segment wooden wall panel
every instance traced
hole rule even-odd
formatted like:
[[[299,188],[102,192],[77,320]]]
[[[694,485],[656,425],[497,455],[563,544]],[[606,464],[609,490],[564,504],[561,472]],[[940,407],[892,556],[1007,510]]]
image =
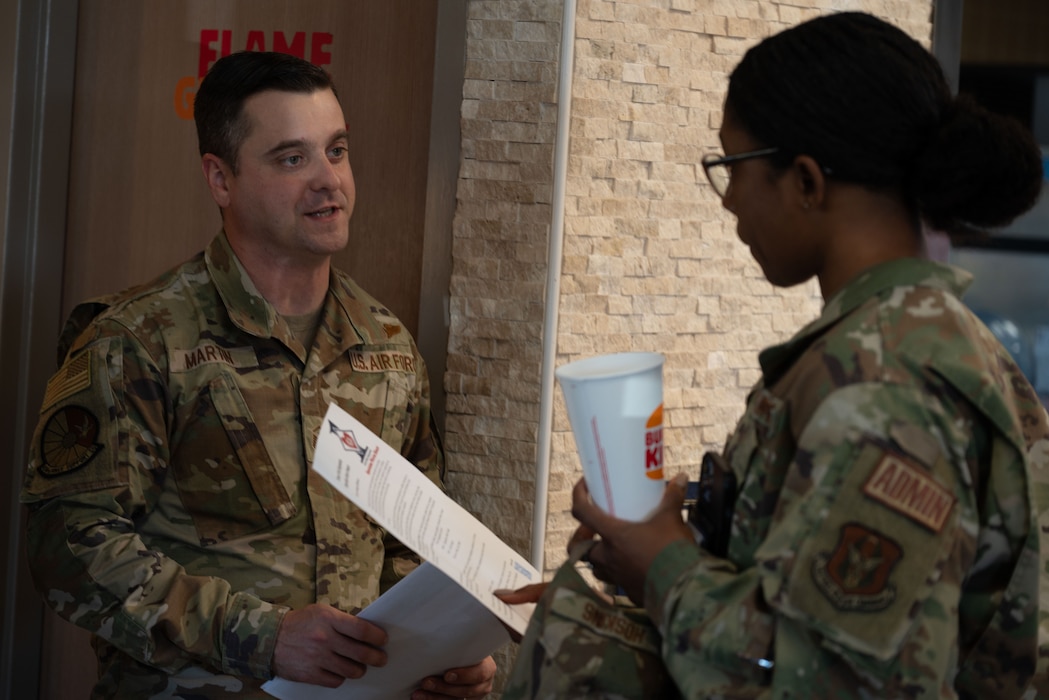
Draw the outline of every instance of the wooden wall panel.
[[[1015,65],[1049,67],[1049,4],[1044,0],[964,0],[963,11],[961,51],[961,62],[984,65],[1010,64]]]

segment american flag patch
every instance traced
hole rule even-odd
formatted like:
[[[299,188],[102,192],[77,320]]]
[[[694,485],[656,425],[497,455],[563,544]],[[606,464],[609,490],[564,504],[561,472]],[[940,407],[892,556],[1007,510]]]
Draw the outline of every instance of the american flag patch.
[[[91,386],[91,377],[90,353],[85,352],[75,359],[63,366],[48,382],[41,408],[41,412],[58,402]]]

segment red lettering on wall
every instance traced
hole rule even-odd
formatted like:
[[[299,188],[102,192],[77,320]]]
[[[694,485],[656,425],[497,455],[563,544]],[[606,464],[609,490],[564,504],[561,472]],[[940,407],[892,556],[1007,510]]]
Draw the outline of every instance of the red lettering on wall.
[[[274,38],[273,51],[292,55],[305,60],[305,32],[298,32],[294,34],[291,44],[288,44],[284,32],[280,31],[274,31]]]
[[[221,56],[225,57],[231,54],[231,50],[232,30],[227,29],[222,31],[221,36]],[[202,73],[200,77],[204,77]]]
[[[218,57],[216,51],[212,50],[211,45],[217,39],[219,34],[217,29],[202,29],[200,33],[200,44],[198,66],[198,76],[204,76],[209,68],[211,62]]]
[[[231,55],[232,31],[228,29],[221,30],[213,29],[202,29],[200,33],[200,46],[198,62],[198,77],[204,77],[212,62],[218,58]],[[219,51],[212,49],[212,43],[221,39]]]
[[[174,108],[178,118],[191,120],[196,87],[215,61],[233,52],[233,29],[200,29],[197,77],[186,76],[179,79],[175,87],[173,98]],[[289,40],[284,31],[276,30],[272,32],[272,50],[307,59],[307,31],[295,32]],[[333,43],[333,35],[328,32],[313,32],[308,36],[310,62],[319,66],[331,65],[332,61],[330,47]],[[249,30],[247,34],[243,51],[267,51],[267,32],[260,30]]]
[[[248,31],[248,33],[245,51],[266,51],[265,33],[263,31],[255,30]]]
[[[232,51],[232,29],[201,29],[200,34],[200,45],[198,61],[198,77],[203,77],[214,61],[221,57],[228,56]],[[272,50],[306,59],[306,32],[302,31],[294,33],[290,41],[283,31],[275,30],[273,34]],[[326,32],[313,32],[310,37],[310,53],[309,60],[316,65],[331,65],[331,53],[325,49],[333,43],[333,34]],[[246,36],[245,51],[267,51],[266,32],[259,30],[250,30]],[[215,48],[214,43],[219,41],[219,48]]]
[[[310,61],[314,64],[319,66],[331,64],[331,53],[323,50],[333,42],[333,35],[326,32],[314,32],[311,38],[311,48]]]

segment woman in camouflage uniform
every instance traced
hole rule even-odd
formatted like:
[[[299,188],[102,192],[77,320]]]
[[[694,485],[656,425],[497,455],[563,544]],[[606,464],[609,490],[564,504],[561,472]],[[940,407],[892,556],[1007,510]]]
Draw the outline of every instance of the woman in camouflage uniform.
[[[1049,629],[1049,423],[1037,396],[1007,352],[959,299],[969,280],[967,273],[924,259],[922,225],[957,235],[1006,223],[1030,207],[1039,195],[1042,175],[1038,147],[1020,126],[952,95],[935,58],[900,30],[865,14],[845,13],[815,19],[771,37],[749,51],[731,76],[720,135],[725,155],[703,159],[708,177],[770,283],[786,288],[817,277],[826,303],[821,316],[787,342],[760,353],[761,379],[749,395],[746,413],[713,464],[739,484],[738,495],[722,494],[732,522],[724,542],[699,548],[680,516],[685,479],[671,481],[659,510],[645,523],[611,519],[591,502],[583,482],[576,485],[572,510],[581,523],[572,544],[601,535],[589,558],[601,578],[616,583],[646,609],[662,635],[662,657],[677,687],[689,698],[1030,698],[1046,696]]]

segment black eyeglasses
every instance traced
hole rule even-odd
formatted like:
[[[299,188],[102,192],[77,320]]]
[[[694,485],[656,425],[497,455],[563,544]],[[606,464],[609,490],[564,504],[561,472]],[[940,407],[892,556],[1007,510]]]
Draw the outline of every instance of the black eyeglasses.
[[[716,193],[720,198],[724,198],[729,186],[731,178],[731,172],[730,165],[745,160],[770,156],[780,151],[779,147],[771,147],[727,156],[716,154],[707,155],[702,157],[701,162],[708,180]]]

